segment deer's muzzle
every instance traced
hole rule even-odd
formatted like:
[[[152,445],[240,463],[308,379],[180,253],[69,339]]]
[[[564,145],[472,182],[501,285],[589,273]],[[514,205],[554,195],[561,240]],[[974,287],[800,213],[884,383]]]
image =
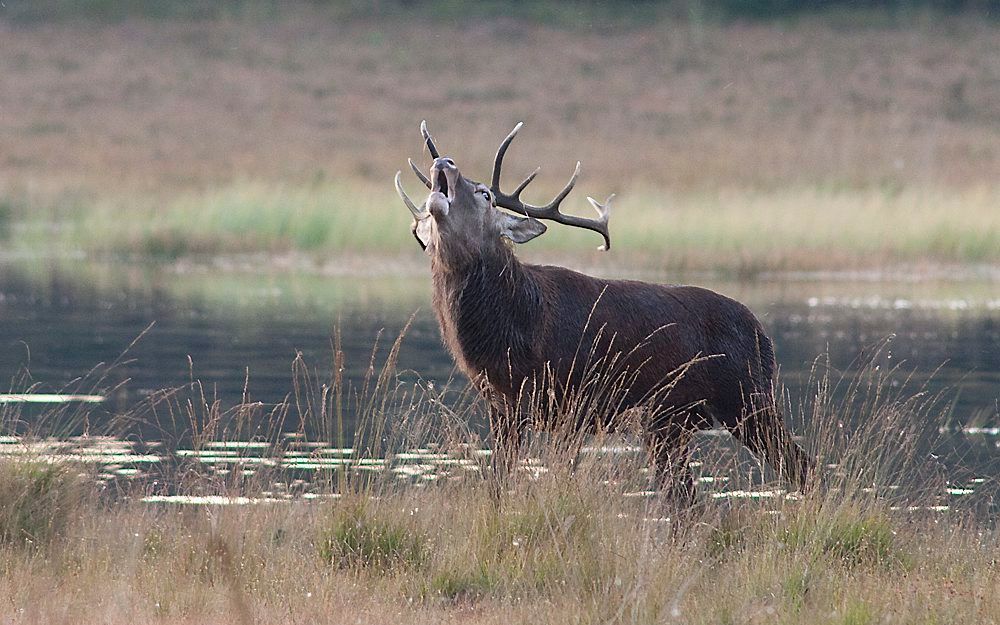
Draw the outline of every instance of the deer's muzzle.
[[[436,158],[430,169],[431,192],[427,201],[427,208],[436,216],[442,216],[447,215],[451,204],[456,195],[457,183],[460,173],[453,160],[445,157]]]

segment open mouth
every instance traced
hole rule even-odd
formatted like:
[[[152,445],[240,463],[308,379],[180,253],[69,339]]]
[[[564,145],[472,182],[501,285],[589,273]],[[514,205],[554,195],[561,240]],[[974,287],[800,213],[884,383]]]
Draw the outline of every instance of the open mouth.
[[[437,174],[435,181],[435,190],[443,194],[450,199],[449,192],[449,186],[447,177],[442,169]]]

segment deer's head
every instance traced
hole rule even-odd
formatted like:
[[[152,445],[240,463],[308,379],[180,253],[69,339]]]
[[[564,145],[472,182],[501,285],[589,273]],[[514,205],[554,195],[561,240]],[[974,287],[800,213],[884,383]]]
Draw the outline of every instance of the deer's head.
[[[560,213],[558,207],[574,186],[580,171],[579,161],[571,179],[551,203],[540,207],[524,203],[519,195],[538,173],[537,169],[530,175],[509,195],[500,191],[500,175],[504,153],[523,124],[518,124],[500,145],[495,158],[492,181],[489,186],[465,177],[451,158],[441,156],[426,127],[426,122],[421,122],[421,132],[433,160],[427,176],[410,160],[409,164],[417,176],[431,192],[419,208],[404,192],[400,180],[401,172],[396,172],[395,187],[414,218],[411,230],[423,249],[432,254],[443,248],[457,249],[473,255],[504,238],[516,243],[524,243],[546,232],[546,226],[539,220],[545,219],[602,233],[605,242],[601,249],[610,249],[608,226],[610,197],[603,205],[587,197],[598,213],[598,219],[588,219]],[[499,208],[515,211],[516,216]]]

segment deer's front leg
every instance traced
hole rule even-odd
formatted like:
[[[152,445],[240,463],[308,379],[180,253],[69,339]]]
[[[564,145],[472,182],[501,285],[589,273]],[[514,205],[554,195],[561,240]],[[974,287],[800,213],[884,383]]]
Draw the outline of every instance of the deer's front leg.
[[[491,434],[493,438],[491,460],[491,480],[495,497],[499,498],[510,485],[511,480],[518,466],[522,434],[522,426],[518,411],[509,407],[506,403],[499,403],[489,402],[489,409]]]

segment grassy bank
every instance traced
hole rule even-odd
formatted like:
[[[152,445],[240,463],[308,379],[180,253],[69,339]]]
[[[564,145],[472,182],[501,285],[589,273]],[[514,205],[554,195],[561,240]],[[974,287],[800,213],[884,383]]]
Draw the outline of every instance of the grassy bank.
[[[1000,190],[989,186],[955,192],[916,190],[787,189],[779,191],[726,191],[684,194],[635,189],[616,200],[612,224],[613,249],[607,256],[595,251],[600,240],[582,231],[553,227],[542,239],[521,249],[526,258],[538,260],[576,258],[576,262],[602,267],[721,271],[746,276],[769,270],[863,269],[872,267],[1000,263]],[[391,189],[372,185],[326,183],[304,186],[247,183],[201,193],[187,194],[154,203],[147,198],[103,199],[81,206],[29,203],[14,208],[24,219],[11,224],[10,249],[35,252],[82,253],[105,258],[144,257],[171,260],[183,257],[263,253],[276,256],[298,251],[320,263],[339,262],[351,267],[350,257],[403,257],[420,264],[419,251],[409,232],[410,216]],[[577,198],[573,210],[586,215],[582,198]]]
[[[62,535],[31,541],[6,539],[0,551],[0,595],[10,607],[9,623],[111,622],[249,623],[344,622],[421,623],[591,622],[782,623],[989,622],[999,608],[996,597],[998,544],[996,530],[941,513],[893,513],[878,502],[810,499],[784,506],[777,515],[759,504],[742,502],[680,515],[659,503],[629,502],[595,481],[547,478],[518,486],[499,511],[483,489],[471,484],[414,489],[375,497],[353,496],[331,503],[262,504],[181,508],[133,503],[106,506],[90,503],[73,508],[71,525]],[[5,488],[23,478],[4,467]]]
[[[303,3],[277,7],[263,2],[264,9],[155,16],[142,10],[88,19],[16,18],[0,21],[6,51],[0,65],[0,230],[3,246],[171,257],[201,254],[303,251],[324,258],[370,253],[395,255],[412,249],[405,211],[390,189],[392,176],[411,157],[424,164],[416,126],[426,118],[441,144],[471,175],[486,178],[495,144],[518,119],[527,124],[508,158],[511,178],[543,165],[536,198],[559,187],[577,159],[585,166],[573,208],[585,213],[584,195],[620,194],[613,229],[623,266],[721,268],[734,272],[789,268],[868,267],[915,262],[996,264],[1000,247],[996,211],[1000,171],[1000,85],[996,55],[1000,26],[971,15],[919,15],[885,21],[869,13],[844,11],[773,22],[715,21],[667,10],[635,9],[637,19],[564,21],[483,15],[473,28],[442,16],[443,5],[396,6],[384,16]],[[533,247],[562,256],[595,247],[588,237],[554,231]]]

